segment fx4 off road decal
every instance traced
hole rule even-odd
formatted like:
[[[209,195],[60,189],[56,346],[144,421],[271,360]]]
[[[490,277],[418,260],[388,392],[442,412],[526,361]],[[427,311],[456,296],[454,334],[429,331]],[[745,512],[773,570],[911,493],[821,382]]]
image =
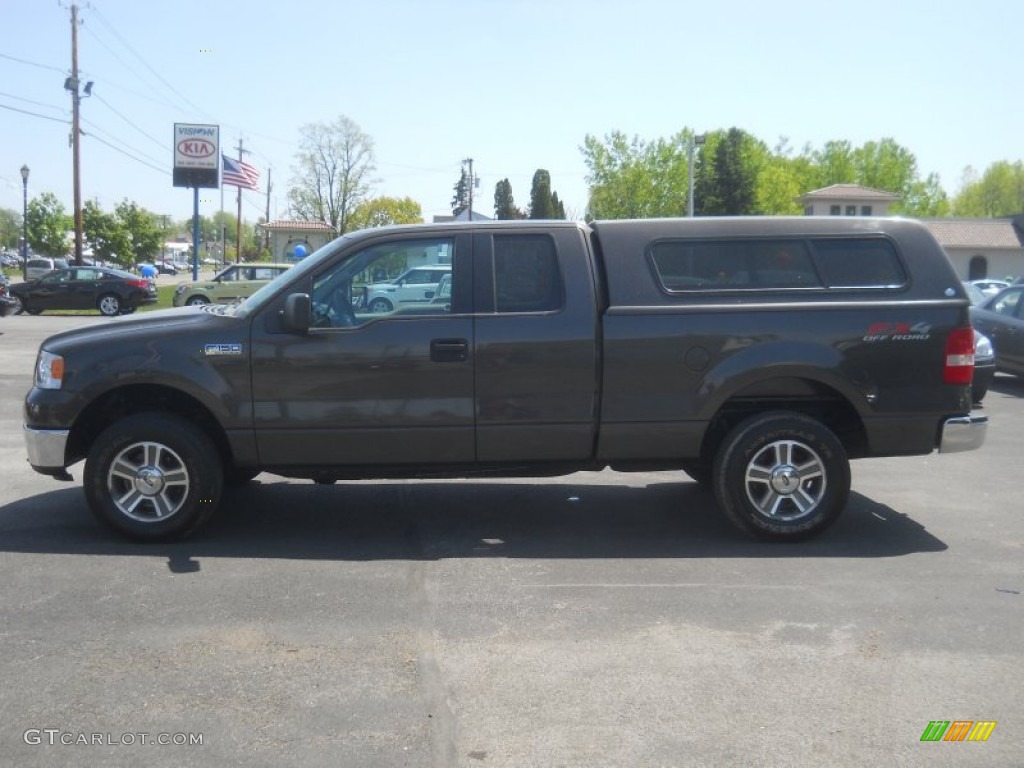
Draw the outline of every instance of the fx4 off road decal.
[[[922,322],[913,324],[902,322],[880,322],[870,325],[862,340],[866,342],[899,341],[921,341],[930,339],[931,327],[928,323]]]

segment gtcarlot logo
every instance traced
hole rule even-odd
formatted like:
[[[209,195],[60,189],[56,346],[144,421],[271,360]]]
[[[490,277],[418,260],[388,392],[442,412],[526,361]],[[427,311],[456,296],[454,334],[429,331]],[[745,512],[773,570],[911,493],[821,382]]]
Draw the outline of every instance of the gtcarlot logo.
[[[146,745],[171,746],[202,746],[204,737],[202,733],[169,733],[127,732],[118,734],[112,733],[66,731],[54,728],[29,728],[23,734],[23,741],[28,745],[99,746],[123,746]]]

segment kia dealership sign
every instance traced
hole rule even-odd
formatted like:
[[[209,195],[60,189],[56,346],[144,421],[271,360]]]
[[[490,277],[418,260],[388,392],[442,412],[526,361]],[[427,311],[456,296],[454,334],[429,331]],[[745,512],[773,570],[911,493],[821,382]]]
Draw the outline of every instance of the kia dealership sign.
[[[213,125],[181,124],[177,123],[174,126],[174,157],[173,180],[174,186],[205,188],[219,188],[219,162],[220,158],[219,139],[219,126]]]

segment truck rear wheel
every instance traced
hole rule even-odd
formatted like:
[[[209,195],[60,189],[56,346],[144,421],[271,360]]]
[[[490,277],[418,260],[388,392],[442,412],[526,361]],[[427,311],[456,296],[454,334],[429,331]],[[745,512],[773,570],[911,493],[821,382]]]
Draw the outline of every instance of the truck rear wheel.
[[[816,420],[798,413],[772,412],[748,419],[733,429],[723,442],[716,458],[712,478],[713,488],[719,504],[729,520],[746,533],[762,539],[778,541],[792,541],[810,538],[833,524],[847,504],[850,486],[850,467],[844,447],[829,429]]]
[[[90,508],[97,518],[131,538],[147,541],[158,541],[184,537],[198,529],[209,519],[219,502],[223,485],[223,474],[221,458],[208,436],[195,426],[177,417],[153,413],[143,413],[121,418],[99,435],[90,452],[85,465],[84,488]]]

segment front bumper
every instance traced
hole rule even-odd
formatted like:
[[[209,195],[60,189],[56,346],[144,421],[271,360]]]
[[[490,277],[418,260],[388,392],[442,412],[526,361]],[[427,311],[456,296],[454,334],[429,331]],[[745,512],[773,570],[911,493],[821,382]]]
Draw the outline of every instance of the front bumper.
[[[34,429],[25,425],[23,429],[29,462],[33,469],[44,474],[52,474],[51,470],[63,469],[65,465],[66,447],[69,435],[69,430]]]
[[[944,422],[940,435],[939,448],[939,453],[951,453],[975,450],[983,445],[987,431],[988,419],[985,415],[970,414],[972,415],[949,418]]]

